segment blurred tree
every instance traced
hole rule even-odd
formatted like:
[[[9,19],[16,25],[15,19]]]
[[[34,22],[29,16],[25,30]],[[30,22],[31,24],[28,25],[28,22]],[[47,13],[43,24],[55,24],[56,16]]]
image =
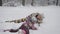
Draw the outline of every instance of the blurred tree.
[[[58,1],[60,0],[56,0],[56,7],[58,5]]]
[[[0,0],[0,6],[2,6],[2,0]]]
[[[50,5],[49,0],[46,1],[48,1],[48,5]]]
[[[33,7],[34,0],[32,0],[31,4]]]
[[[22,0],[22,5],[25,6],[25,0]]]

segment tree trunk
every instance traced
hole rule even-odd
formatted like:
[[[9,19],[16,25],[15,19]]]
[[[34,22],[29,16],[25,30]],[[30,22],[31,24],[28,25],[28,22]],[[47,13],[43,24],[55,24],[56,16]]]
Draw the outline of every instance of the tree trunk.
[[[22,0],[22,5],[25,6],[25,0]]]
[[[49,0],[46,1],[48,1],[48,5],[50,5]]]
[[[58,5],[58,1],[60,0],[56,0],[56,7]]]
[[[32,0],[31,4],[33,7],[34,0]]]
[[[0,6],[2,6],[2,0],[0,0]]]

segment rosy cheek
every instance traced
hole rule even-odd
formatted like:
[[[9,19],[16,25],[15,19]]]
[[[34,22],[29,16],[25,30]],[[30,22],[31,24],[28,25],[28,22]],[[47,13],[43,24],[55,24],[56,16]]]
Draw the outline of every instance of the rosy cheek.
[[[32,24],[29,24],[29,26],[32,26]]]
[[[36,18],[41,19],[41,17],[39,16]]]

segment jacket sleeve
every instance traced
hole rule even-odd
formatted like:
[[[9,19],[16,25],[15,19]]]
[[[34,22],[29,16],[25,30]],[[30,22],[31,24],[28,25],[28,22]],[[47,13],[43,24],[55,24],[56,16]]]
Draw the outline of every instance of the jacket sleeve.
[[[20,19],[8,21],[4,21],[7,22],[9,22],[12,23],[10,22],[19,23],[26,21],[26,18],[22,18]]]

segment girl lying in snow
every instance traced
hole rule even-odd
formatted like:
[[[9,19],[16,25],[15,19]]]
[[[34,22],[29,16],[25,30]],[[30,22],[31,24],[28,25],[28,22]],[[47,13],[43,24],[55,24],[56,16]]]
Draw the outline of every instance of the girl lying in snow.
[[[18,29],[21,29],[23,32],[23,34],[29,34],[29,29],[36,30],[38,29],[33,25],[36,23],[38,23],[39,27],[41,22],[42,24],[43,19],[43,15],[42,15],[38,13],[32,13],[32,14],[25,18],[17,20],[7,21],[5,22],[13,22],[17,23],[26,22],[22,24],[21,27],[19,27],[19,28],[15,30],[16,29],[10,29],[4,30],[4,32],[7,31],[12,32],[16,32],[20,30]]]

